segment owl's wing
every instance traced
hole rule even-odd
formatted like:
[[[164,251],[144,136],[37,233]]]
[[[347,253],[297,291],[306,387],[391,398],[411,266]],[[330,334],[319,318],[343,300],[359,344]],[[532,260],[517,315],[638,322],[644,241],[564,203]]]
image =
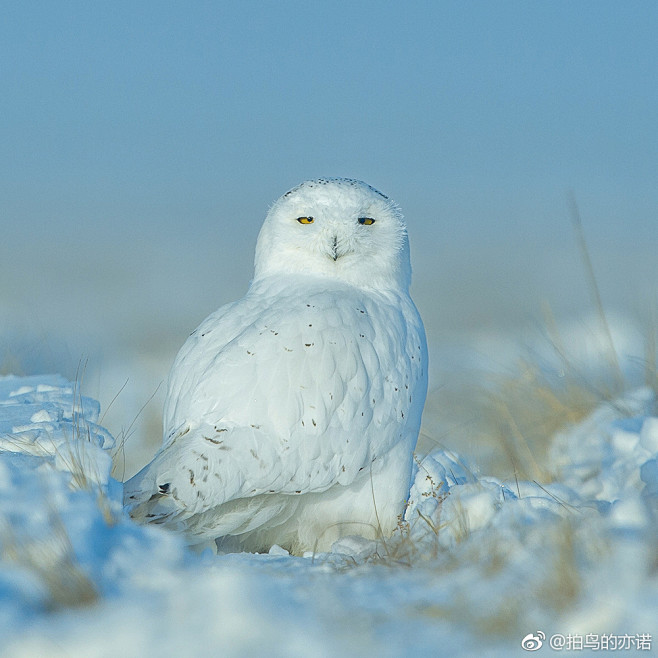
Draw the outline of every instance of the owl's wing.
[[[323,491],[335,484],[350,485],[361,471],[411,433],[418,432],[426,385],[424,333],[413,304],[400,306],[400,299],[376,299],[343,289],[333,292],[319,290],[301,295],[298,290],[272,297],[252,295],[210,316],[186,342],[172,368],[165,415],[165,443],[157,458],[126,485],[126,505],[153,518],[191,516],[231,500],[271,493],[296,494]]]
[[[224,422],[221,427],[205,425],[181,428],[165,448],[158,453],[153,461],[124,485],[124,503],[133,517],[146,521],[181,521],[231,500],[245,496],[245,484],[251,487],[250,494],[254,496],[260,493],[278,491],[283,469],[273,444],[260,429],[234,426]]]

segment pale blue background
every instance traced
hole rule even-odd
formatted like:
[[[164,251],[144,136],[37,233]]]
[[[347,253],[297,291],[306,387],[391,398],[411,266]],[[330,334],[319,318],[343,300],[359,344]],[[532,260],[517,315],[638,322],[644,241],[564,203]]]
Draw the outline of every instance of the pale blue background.
[[[415,272],[414,292],[434,344],[478,330],[503,330],[536,320],[544,298],[559,316],[575,316],[590,308],[590,294],[569,218],[567,190],[575,190],[604,300],[613,312],[643,314],[655,302],[658,190],[658,4],[654,1],[267,2],[3,2],[0,20],[0,325],[5,359],[25,371],[59,370],[70,376],[84,357],[107,375],[123,355],[150,357],[164,372],[188,332],[212,309],[242,294],[249,282],[256,234],[269,204],[288,188],[312,176],[346,176],[364,179],[398,201],[408,219]]]

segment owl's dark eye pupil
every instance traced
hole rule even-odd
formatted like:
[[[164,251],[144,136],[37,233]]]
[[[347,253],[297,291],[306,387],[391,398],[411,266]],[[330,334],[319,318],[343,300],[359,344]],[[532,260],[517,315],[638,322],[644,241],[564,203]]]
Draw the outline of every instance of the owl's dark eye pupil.
[[[367,217],[360,217],[358,220],[360,224],[369,226],[375,223],[375,219]]]

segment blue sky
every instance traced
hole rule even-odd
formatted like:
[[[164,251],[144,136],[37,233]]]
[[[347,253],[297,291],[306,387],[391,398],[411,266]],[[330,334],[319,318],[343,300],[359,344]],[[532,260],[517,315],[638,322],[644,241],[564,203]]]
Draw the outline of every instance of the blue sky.
[[[110,298],[121,288],[151,277],[153,314],[168,294],[198,300],[191,322],[246,288],[256,235],[267,206],[288,188],[312,176],[346,176],[364,179],[399,201],[409,223],[420,304],[429,309],[432,298],[455,315],[463,304],[463,322],[483,322],[494,313],[504,316],[546,294],[570,300],[579,266],[566,201],[567,189],[576,191],[597,268],[611,298],[640,285],[655,292],[658,186],[658,5],[655,1],[349,2],[86,2],[6,2],[0,26],[0,211],[2,215],[5,298],[52,299],[53,294],[40,288],[43,278],[63,278],[59,295],[79,300],[81,281],[98,286],[92,294]],[[32,283],[11,264],[30,254],[36,270]],[[54,268],[46,255],[54,248],[61,262]],[[605,269],[616,266],[608,282]],[[201,280],[202,293],[191,292]]]

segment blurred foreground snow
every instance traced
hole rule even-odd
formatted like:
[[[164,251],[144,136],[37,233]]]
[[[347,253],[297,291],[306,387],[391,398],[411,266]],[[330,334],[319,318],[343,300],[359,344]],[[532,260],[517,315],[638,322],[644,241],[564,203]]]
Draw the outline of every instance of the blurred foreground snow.
[[[563,636],[574,651],[599,654],[603,643],[624,637],[631,654],[650,655],[658,642],[658,563],[656,521],[658,513],[658,422],[652,390],[638,388],[612,404],[601,405],[591,416],[554,438],[547,469],[554,476],[550,484],[500,480],[482,473],[452,451],[432,451],[418,464],[407,513],[394,537],[378,544],[351,537],[338,541],[331,553],[295,558],[275,546],[269,555],[236,554],[215,556],[191,554],[176,535],[155,527],[138,527],[121,512],[121,485],[110,477],[112,438],[98,423],[99,403],[80,395],[75,386],[59,376],[0,377],[0,654],[4,656],[178,656],[189,655],[258,656],[410,655],[493,656],[526,655],[520,641],[543,641],[545,653],[552,638]]]

